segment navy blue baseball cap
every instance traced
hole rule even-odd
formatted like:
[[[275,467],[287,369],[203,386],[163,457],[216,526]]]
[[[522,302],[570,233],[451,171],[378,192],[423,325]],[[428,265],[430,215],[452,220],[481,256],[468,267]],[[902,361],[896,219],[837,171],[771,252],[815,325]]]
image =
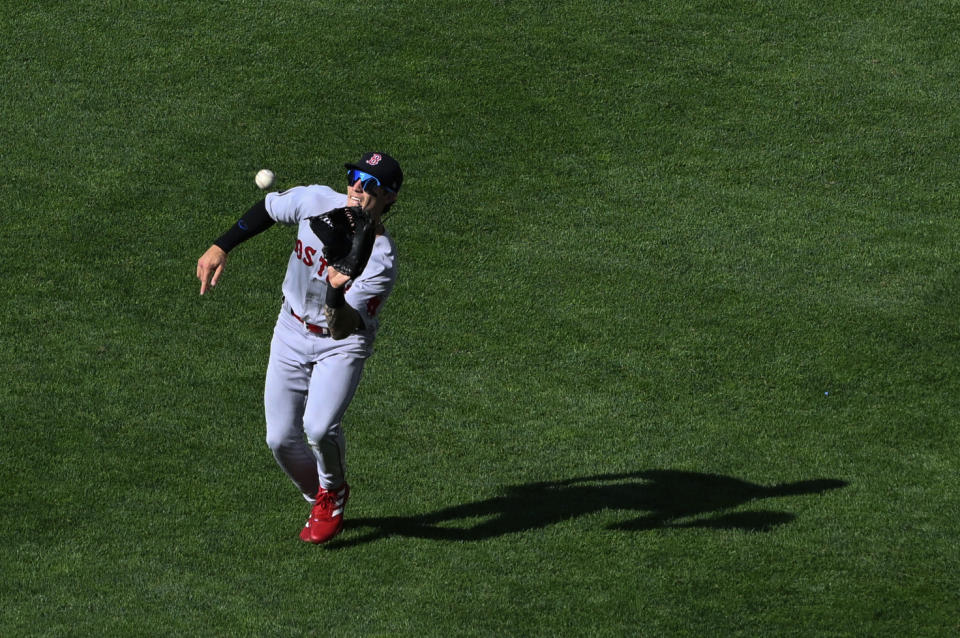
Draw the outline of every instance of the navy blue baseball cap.
[[[382,186],[395,192],[399,192],[403,179],[403,174],[399,164],[396,160],[387,154],[378,152],[368,152],[363,155],[358,163],[345,163],[344,168],[358,170],[374,176],[380,181]]]

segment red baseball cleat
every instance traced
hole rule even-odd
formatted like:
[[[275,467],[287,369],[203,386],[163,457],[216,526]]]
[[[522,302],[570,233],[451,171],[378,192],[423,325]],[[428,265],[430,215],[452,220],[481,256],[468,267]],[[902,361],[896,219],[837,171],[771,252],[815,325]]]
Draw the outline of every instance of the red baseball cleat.
[[[322,487],[319,488],[315,503],[303,529],[299,532],[301,540],[315,544],[327,542],[338,534],[342,528],[344,507],[349,497],[349,485],[345,482],[337,491],[327,490]]]

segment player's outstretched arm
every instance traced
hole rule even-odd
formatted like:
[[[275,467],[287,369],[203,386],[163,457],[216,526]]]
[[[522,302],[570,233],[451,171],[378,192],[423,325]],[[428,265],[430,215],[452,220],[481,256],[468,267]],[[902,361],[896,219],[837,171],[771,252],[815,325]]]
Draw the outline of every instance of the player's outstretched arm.
[[[216,285],[224,269],[227,259],[227,253],[242,242],[262,232],[274,224],[274,220],[270,217],[265,205],[265,200],[261,200],[255,204],[239,219],[235,225],[215,241],[213,245],[198,259],[197,276],[201,282],[200,294],[203,295],[211,287]]]
[[[201,285],[199,294],[203,295],[211,287],[215,286],[221,276],[227,261],[227,253],[223,249],[216,245],[211,245],[199,259],[197,265],[197,276],[200,280]]]

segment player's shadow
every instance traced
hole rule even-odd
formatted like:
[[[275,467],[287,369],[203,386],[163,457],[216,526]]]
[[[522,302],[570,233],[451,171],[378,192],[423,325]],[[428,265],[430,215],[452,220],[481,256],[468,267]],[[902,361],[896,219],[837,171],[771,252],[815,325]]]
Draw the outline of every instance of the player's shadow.
[[[331,543],[329,547],[346,547],[393,536],[460,541],[474,541],[542,528],[565,520],[606,510],[620,512],[641,512],[641,516],[606,525],[608,529],[638,531],[666,528],[709,528],[765,532],[796,519],[791,512],[762,510],[730,511],[748,503],[765,499],[821,493],[848,485],[844,480],[822,478],[765,486],[727,476],[672,470],[646,470],[628,473],[608,474],[507,487],[505,494],[484,500],[412,516],[346,519],[347,534]],[[366,529],[370,530],[354,536],[351,532]]]

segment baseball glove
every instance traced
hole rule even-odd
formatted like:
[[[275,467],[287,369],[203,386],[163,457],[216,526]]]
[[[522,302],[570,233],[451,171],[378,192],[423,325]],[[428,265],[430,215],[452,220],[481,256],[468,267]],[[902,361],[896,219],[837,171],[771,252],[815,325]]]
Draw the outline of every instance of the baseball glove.
[[[375,239],[375,225],[369,215],[359,207],[344,207],[335,209],[310,219],[310,228],[323,243],[322,253],[329,266],[352,278],[362,273],[370,257]]]

